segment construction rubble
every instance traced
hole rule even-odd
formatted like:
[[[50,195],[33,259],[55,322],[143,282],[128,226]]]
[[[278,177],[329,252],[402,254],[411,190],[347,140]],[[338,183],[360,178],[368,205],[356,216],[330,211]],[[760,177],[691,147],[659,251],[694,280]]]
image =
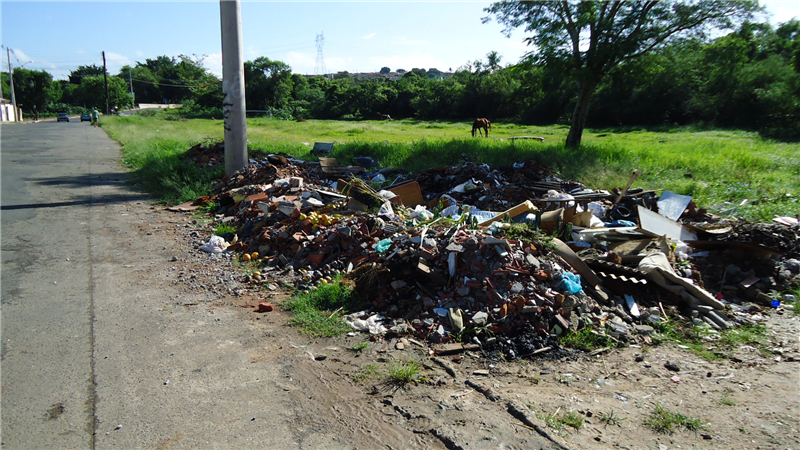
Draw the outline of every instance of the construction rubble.
[[[346,317],[356,330],[433,342],[440,353],[472,348],[496,349],[512,359],[561,351],[554,337],[583,328],[621,342],[648,342],[658,323],[680,316],[716,330],[762,321],[765,308],[781,308],[792,296],[778,294],[800,282],[800,246],[797,218],[777,218],[773,224],[756,224],[720,218],[695,204],[690,197],[664,191],[632,189],[638,170],[624,187],[611,192],[590,189],[579,182],[559,179],[549,167],[530,160],[499,168],[469,162],[410,175],[390,168],[372,170],[362,166],[331,174],[316,163],[273,155],[219,181],[210,200],[219,205],[214,222],[235,225],[236,231],[209,241],[202,250],[237,253],[242,261],[253,261],[259,271],[240,276],[255,288],[277,282],[308,291],[343,274],[364,301],[363,310]],[[194,148],[199,165],[220,161],[214,154]]]

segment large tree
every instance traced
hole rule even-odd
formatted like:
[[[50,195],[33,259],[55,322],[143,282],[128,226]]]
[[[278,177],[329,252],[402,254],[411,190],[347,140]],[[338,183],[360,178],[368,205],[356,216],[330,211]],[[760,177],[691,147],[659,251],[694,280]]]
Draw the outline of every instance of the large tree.
[[[70,72],[69,77],[69,82],[72,84],[81,84],[84,76],[102,76],[104,73],[104,68],[96,65],[83,65]]]
[[[283,109],[287,107],[292,94],[292,75],[290,66],[283,62],[277,60],[273,61],[265,57],[260,57],[244,63],[244,70],[247,110],[265,110],[269,108]]]
[[[760,7],[757,1],[737,0],[700,1],[696,0],[670,1],[602,1],[586,0],[544,1],[504,1],[494,3],[484,10],[490,15],[483,19],[486,23],[493,15],[505,28],[504,33],[509,36],[512,30],[521,27],[534,34],[524,40],[535,48],[528,56],[535,61],[568,63],[570,74],[577,84],[577,97],[566,145],[572,148],[579,147],[586,122],[591,97],[605,76],[622,62],[636,58],[660,47],[674,38],[689,35],[703,35],[712,28],[731,29],[737,22],[750,18]]]
[[[78,104],[82,104],[87,108],[95,107],[102,111],[104,110],[106,98],[106,81],[103,76],[84,76],[82,82],[72,95],[78,100]],[[132,100],[128,90],[128,83],[124,80],[118,77],[107,77],[109,109],[115,106],[122,106],[129,105]]]
[[[44,111],[46,106],[55,99],[52,90],[52,75],[44,70],[32,70],[21,68],[14,68],[13,74],[13,78],[15,97],[17,105],[21,105],[24,111],[31,112],[35,106],[40,111]]]

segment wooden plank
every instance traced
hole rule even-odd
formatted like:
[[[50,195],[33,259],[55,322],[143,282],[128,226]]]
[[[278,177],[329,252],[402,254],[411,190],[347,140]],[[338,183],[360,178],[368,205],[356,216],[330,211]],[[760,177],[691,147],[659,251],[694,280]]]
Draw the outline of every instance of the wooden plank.
[[[539,210],[531,201],[527,200],[526,201],[515,206],[501,213],[497,216],[493,218],[483,222],[478,225],[482,227],[491,225],[491,223],[504,220],[505,216],[508,215],[512,219],[524,213],[533,212]]]
[[[451,343],[449,344],[443,344],[434,348],[434,353],[438,355],[444,355],[455,354],[460,353],[464,351],[468,351],[479,350],[480,346],[476,344]]]

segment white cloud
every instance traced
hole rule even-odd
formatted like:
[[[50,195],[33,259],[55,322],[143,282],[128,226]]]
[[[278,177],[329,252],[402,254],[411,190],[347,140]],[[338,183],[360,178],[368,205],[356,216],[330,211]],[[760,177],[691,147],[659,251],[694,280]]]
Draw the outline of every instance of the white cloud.
[[[106,52],[106,63],[107,69],[109,74],[114,74],[118,73],[122,66],[126,65],[133,66],[132,61],[127,57],[123,55],[112,52]]]
[[[377,33],[371,33],[361,37],[360,39],[364,39],[367,40],[371,39],[377,35]]]
[[[138,58],[139,56],[140,58],[145,56],[144,52],[143,52],[140,50],[136,50],[136,52],[135,52]]]
[[[247,50],[243,52],[243,56],[246,62],[247,61],[252,61],[261,56],[260,52],[255,49],[251,46],[247,48]]]
[[[32,61],[38,63],[42,61],[36,61],[32,58],[28,56],[25,52],[19,49],[12,49],[12,55],[15,56],[18,61],[19,62],[15,61],[15,64],[11,64],[15,66],[19,64],[25,64]]]
[[[221,52],[209,54],[203,61],[203,66],[207,69],[213,74],[221,78],[222,76],[222,56]]]
[[[286,52],[285,61],[283,61],[291,67],[293,73],[306,74],[313,74],[316,62],[316,56],[308,53],[298,52]]]
[[[759,3],[766,7],[768,13],[771,13],[770,22],[774,24],[783,23],[795,18],[800,17],[800,9],[796,0],[763,0]]]

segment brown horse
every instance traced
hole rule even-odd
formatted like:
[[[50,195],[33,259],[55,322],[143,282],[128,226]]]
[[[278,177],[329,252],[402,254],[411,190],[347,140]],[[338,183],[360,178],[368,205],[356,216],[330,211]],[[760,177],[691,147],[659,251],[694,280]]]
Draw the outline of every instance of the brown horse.
[[[488,137],[489,132],[492,128],[492,124],[488,119],[484,118],[477,118],[473,124],[472,129],[472,136],[475,137],[476,130],[478,130],[479,136],[483,136],[481,129],[485,132],[485,137]]]
[[[377,116],[382,120],[391,120],[391,119],[390,115],[386,114],[383,114],[379,112],[377,112]]]

